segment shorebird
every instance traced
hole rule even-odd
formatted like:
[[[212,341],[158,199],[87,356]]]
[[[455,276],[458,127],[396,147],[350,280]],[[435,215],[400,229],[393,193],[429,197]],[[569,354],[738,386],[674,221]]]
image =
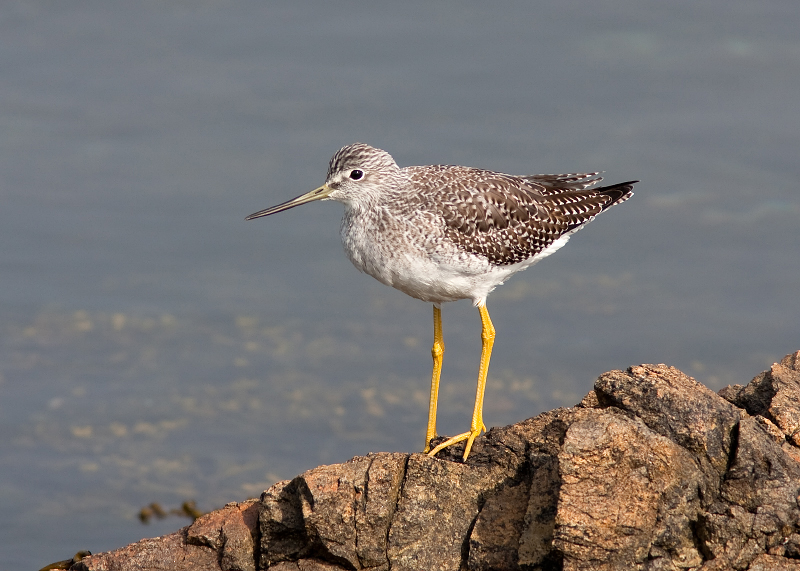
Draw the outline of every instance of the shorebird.
[[[342,147],[330,160],[325,184],[312,191],[272,207],[247,216],[246,221],[266,216],[317,200],[334,200],[345,204],[340,234],[347,255],[357,269],[413,297],[433,304],[434,328],[432,380],[424,452],[432,457],[445,448],[466,440],[463,458],[466,462],[475,438],[486,429],[483,419],[483,402],[488,369],[495,333],[486,305],[487,295],[515,273],[523,270],[563,247],[572,235],[605,210],[630,198],[635,180],[592,189],[602,178],[599,172],[516,176],[464,166],[439,165],[399,167],[389,153],[359,142]],[[440,304],[467,298],[480,310],[482,344],[475,402],[469,430],[446,440],[431,449],[431,441],[436,438],[436,416],[440,375],[444,350]]]

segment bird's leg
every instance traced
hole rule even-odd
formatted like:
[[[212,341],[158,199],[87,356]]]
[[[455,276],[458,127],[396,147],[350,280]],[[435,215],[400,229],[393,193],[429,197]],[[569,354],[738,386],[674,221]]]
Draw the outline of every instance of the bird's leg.
[[[432,348],[433,366],[429,407],[429,414],[426,435],[424,453],[429,452],[431,440],[436,437],[436,420],[438,397],[439,384],[444,351],[444,345],[442,332],[441,313],[441,308],[434,304],[433,314],[434,316],[434,339]]]
[[[467,440],[463,457],[466,461],[475,438],[486,428],[482,418],[483,402],[490,358],[495,336],[495,330],[490,319],[488,311],[485,306],[478,306],[482,323],[482,350],[479,371],[476,397],[470,431],[453,437],[435,447],[428,455],[433,456],[441,450],[463,440]]]
[[[489,366],[495,335],[495,330],[492,323],[486,305],[478,307],[482,323],[482,350],[479,371],[475,403],[470,432],[464,454],[464,460],[466,460],[474,440],[482,431],[486,431],[486,427],[482,418],[484,396]]]

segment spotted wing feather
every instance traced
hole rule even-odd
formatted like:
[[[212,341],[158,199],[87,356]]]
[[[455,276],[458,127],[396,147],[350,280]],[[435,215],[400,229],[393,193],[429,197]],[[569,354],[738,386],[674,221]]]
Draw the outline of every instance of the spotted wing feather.
[[[426,188],[437,188],[437,203],[440,207],[447,237],[465,251],[485,257],[494,265],[508,265],[518,263],[537,255],[563,235],[579,229],[608,207],[626,200],[632,195],[632,182],[594,189],[587,189],[598,182],[597,173],[557,175],[539,175],[519,177],[464,167],[433,167],[438,170],[425,172]]]
[[[560,193],[566,190],[583,190],[591,187],[603,180],[601,173],[601,172],[582,173],[550,174],[542,174],[521,176],[520,178],[530,184],[543,187],[541,191],[545,195],[549,194]]]

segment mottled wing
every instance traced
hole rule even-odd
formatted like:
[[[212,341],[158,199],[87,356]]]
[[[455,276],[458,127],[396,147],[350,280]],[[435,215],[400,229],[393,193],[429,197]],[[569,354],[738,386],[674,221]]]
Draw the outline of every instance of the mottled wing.
[[[603,180],[601,173],[601,172],[582,173],[550,174],[529,175],[518,177],[526,182],[536,186],[541,186],[545,188],[541,191],[545,195],[562,192],[566,190],[583,190],[591,187]]]
[[[486,258],[494,265],[510,265],[529,259],[542,252],[560,237],[581,227],[605,209],[628,198],[631,194],[632,182],[591,190],[585,189],[597,181],[596,174],[542,175],[519,177],[464,167],[437,167],[416,172],[415,178],[424,177],[424,186],[436,194],[431,202],[437,204],[444,224],[446,237],[463,250]]]

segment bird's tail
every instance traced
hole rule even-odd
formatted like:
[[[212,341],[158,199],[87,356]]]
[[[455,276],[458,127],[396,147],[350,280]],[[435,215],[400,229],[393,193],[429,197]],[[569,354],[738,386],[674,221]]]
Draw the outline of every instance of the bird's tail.
[[[593,190],[594,193],[604,195],[609,197],[612,199],[604,205],[602,209],[605,210],[610,207],[621,203],[629,199],[633,194],[633,186],[640,181],[634,180],[598,188]]]

